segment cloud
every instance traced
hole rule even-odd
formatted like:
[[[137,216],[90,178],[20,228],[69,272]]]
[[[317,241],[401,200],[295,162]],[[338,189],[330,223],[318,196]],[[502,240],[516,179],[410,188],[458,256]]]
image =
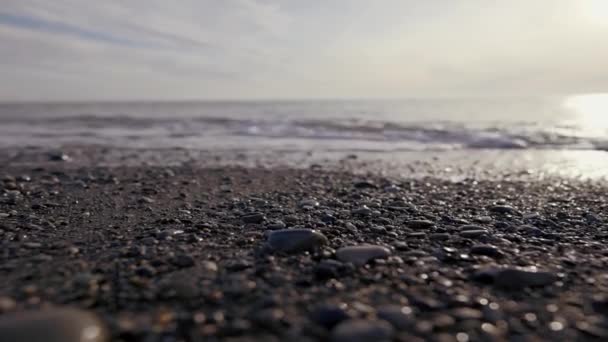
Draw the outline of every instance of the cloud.
[[[607,47],[602,42],[608,28],[588,24],[576,12],[587,1],[549,0],[530,1],[518,0],[500,3],[472,0],[467,2],[392,0],[377,1],[347,0],[302,2],[293,0],[184,0],[177,2],[147,0],[82,2],[77,0],[6,0],[0,10],[1,78],[11,86],[0,89],[0,100],[239,98],[332,97],[394,97],[502,93],[535,93],[596,91],[608,87]]]

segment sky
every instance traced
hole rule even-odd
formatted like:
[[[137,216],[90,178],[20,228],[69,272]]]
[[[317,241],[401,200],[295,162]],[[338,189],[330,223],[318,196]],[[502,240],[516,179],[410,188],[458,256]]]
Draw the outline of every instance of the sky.
[[[3,0],[0,12],[0,101],[240,99],[349,98],[384,98],[591,93],[608,91],[608,0],[377,0],[175,0],[88,1],[84,0]]]

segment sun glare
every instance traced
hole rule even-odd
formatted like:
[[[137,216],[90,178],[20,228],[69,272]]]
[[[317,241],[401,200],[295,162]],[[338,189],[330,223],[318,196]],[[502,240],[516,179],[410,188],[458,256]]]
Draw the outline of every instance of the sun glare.
[[[584,21],[590,24],[596,26],[603,26],[608,27],[608,0],[587,0],[578,2],[579,7]]]
[[[583,126],[594,129],[604,129],[608,128],[608,94],[601,93],[599,94],[590,94],[570,96],[564,101],[564,107],[575,112],[579,121]]]

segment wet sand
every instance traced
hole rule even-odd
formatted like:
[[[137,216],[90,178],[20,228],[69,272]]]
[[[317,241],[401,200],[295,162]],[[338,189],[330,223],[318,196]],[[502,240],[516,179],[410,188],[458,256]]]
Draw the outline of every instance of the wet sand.
[[[16,313],[72,307],[81,309],[99,316],[98,326],[114,341],[323,340],[472,341],[602,340],[608,338],[608,307],[606,266],[608,262],[607,187],[600,182],[583,182],[570,180],[523,181],[423,178],[384,176],[359,170],[339,171],[317,165],[301,168],[275,166],[221,167],[191,163],[123,166],[100,166],[92,152],[88,162],[62,161],[61,155],[41,155],[24,163],[13,161],[0,166],[0,242],[0,340],[15,320],[33,330],[40,323],[25,316],[15,319]],[[44,329],[65,331],[79,328],[57,325]]]

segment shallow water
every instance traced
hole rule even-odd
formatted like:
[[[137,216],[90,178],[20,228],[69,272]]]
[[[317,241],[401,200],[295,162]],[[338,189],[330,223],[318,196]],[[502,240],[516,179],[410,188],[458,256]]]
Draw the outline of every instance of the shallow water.
[[[134,148],[187,148],[213,150],[350,151],[374,151],[379,152],[487,149],[603,150],[608,148],[608,95],[579,96],[543,98],[525,98],[344,101],[183,102],[179,103],[91,103],[69,104],[0,104],[0,146],[59,146],[65,144],[92,144]]]

